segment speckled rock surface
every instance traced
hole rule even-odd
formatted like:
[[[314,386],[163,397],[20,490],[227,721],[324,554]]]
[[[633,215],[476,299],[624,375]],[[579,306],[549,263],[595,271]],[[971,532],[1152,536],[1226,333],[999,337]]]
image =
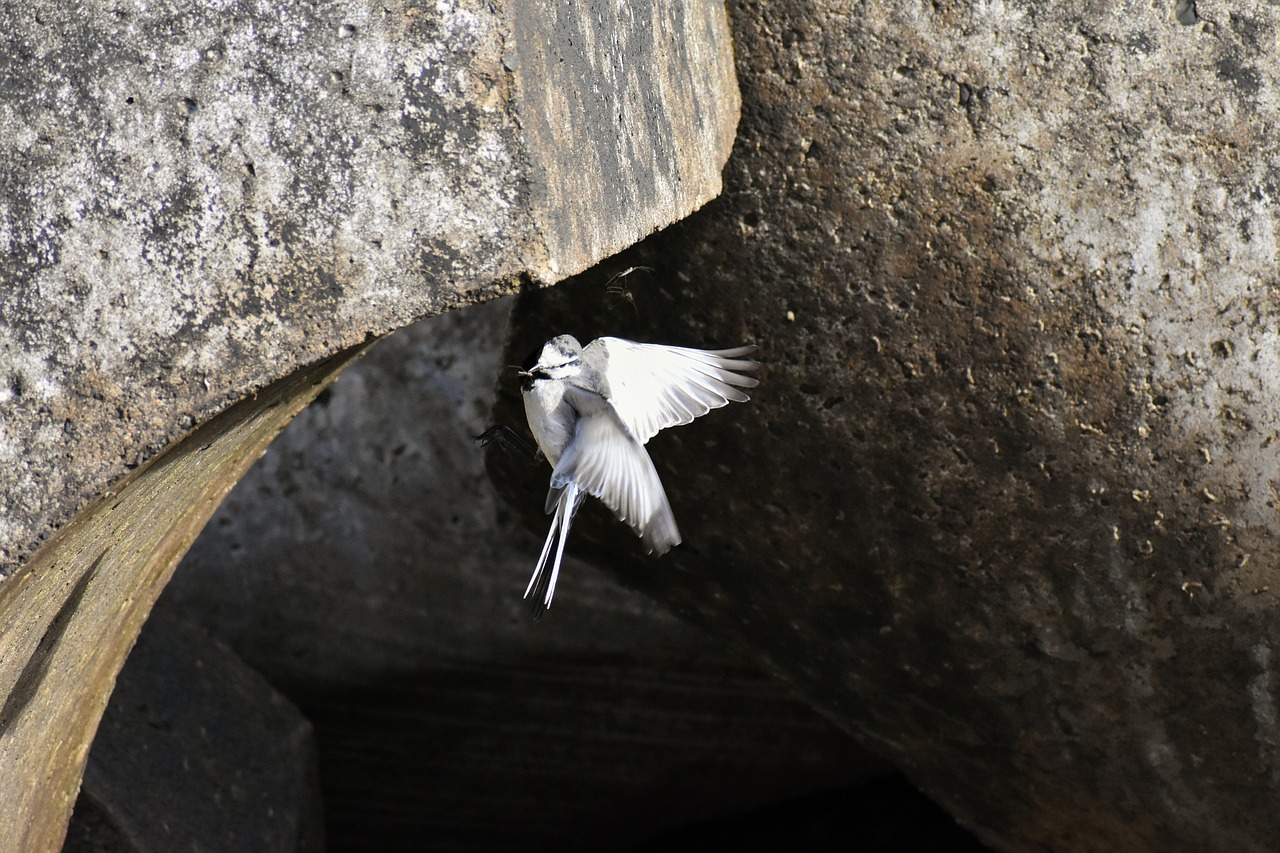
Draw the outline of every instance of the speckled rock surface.
[[[0,577],[10,573],[48,533],[104,486],[228,403],[308,362],[426,315],[509,291],[522,279],[549,283],[586,267],[713,198],[736,125],[738,101],[723,7],[677,1],[658,4],[644,20],[606,1],[575,5],[572,11],[544,1],[498,5],[473,0],[202,5],[169,0],[157,3],[35,3],[3,14],[0,84],[0,293]]]
[[[584,514],[569,550],[618,571],[696,620],[744,640],[844,726],[893,761],[990,844],[1004,850],[1269,850],[1280,836],[1276,645],[1280,642],[1277,436],[1280,426],[1276,283],[1280,142],[1276,52],[1280,10],[1269,2],[1123,4],[746,2],[731,4],[744,113],[722,200],[618,260],[656,269],[626,279],[632,300],[619,315],[588,278],[523,300],[508,358],[557,332],[615,333],[691,345],[763,344],[761,386],[751,401],[655,438],[650,445],[686,543],[657,561],[605,513]],[[516,499],[538,530],[547,474],[534,470]],[[513,382],[500,419],[522,421]],[[522,474],[492,457],[500,487]]]

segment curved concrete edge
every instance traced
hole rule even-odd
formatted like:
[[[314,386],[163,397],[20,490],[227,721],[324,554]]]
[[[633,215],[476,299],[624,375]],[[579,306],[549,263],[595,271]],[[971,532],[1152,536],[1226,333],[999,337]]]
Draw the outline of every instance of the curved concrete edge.
[[[363,344],[295,373],[225,411],[108,492],[50,539],[0,591],[0,743],[0,850],[52,850],[60,847],[79,786],[89,746],[119,671],[155,601],[179,561],[224,497],[283,427],[367,348]]]

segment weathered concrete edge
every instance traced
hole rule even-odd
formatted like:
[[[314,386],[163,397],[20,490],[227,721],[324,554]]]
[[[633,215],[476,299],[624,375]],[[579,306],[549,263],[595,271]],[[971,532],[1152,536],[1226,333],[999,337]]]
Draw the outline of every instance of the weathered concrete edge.
[[[297,372],[225,411],[108,491],[45,544],[0,592],[0,753],[0,850],[54,850],[60,847],[78,789],[92,738],[124,661],[154,603],[183,556],[220,502],[281,429],[367,347],[361,345]]]
[[[536,232],[546,245],[546,267],[530,271],[535,279],[551,283],[577,274],[702,207],[722,191],[721,172],[731,153],[741,109],[729,23],[724,3],[680,0],[644,7],[641,13],[626,5],[595,3],[590,16],[549,0],[531,0],[507,6],[511,39],[502,58],[514,81],[513,98],[524,150]],[[590,137],[613,129],[613,144],[603,144]],[[643,26],[622,20],[643,14],[650,18]],[[614,39],[600,43],[606,33]]]

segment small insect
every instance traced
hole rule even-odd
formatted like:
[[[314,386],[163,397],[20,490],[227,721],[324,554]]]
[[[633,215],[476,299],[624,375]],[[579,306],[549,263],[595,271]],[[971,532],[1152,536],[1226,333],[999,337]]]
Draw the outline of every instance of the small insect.
[[[605,287],[606,301],[612,311],[623,304],[629,304],[637,319],[639,314],[634,295],[622,280],[636,272],[643,271],[653,274],[653,268],[646,266],[632,266],[610,277]]]
[[[500,448],[506,455],[524,462],[532,466],[537,465],[542,461],[543,455],[541,451],[524,437],[506,425],[496,425],[473,437],[483,447],[493,444]]]

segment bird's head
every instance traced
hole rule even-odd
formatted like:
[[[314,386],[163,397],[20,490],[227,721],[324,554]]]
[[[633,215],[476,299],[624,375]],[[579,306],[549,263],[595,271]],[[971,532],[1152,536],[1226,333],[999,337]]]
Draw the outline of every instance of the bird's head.
[[[580,370],[581,363],[582,347],[572,335],[560,335],[550,340],[527,358],[519,373],[526,387],[540,379],[561,379],[574,375]]]

